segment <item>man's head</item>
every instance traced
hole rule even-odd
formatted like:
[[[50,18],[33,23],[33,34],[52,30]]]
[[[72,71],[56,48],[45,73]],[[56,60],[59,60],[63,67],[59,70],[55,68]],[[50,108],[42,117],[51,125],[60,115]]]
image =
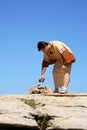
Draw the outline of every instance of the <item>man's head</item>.
[[[39,41],[37,44],[38,51],[39,51],[45,48],[45,46],[48,46],[48,43],[44,41]]]

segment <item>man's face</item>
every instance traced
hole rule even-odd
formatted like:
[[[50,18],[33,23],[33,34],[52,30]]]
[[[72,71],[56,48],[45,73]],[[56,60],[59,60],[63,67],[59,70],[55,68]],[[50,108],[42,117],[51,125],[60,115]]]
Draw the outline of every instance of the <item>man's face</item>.
[[[45,45],[45,48],[42,48],[41,51],[45,53],[48,51],[49,47],[49,45]]]

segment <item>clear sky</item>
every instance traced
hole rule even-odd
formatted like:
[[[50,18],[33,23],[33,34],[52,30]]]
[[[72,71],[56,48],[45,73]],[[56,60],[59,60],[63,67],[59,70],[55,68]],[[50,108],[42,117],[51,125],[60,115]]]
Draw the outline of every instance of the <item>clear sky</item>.
[[[87,51],[87,0],[0,0],[0,94],[23,94],[27,93],[29,88],[34,85],[44,85],[42,86],[49,85],[53,91],[54,85],[52,75],[52,71],[53,65],[49,66],[46,71],[45,75],[46,79],[44,83],[40,84],[38,81],[38,77],[40,76],[41,70],[41,64],[43,56],[43,54],[37,50],[37,42],[42,40],[47,41],[58,40],[63,42],[67,44],[72,50],[76,58],[76,62],[73,64],[72,68],[71,77],[71,81],[68,87],[68,91],[71,92],[87,92],[87,57],[86,59]]]

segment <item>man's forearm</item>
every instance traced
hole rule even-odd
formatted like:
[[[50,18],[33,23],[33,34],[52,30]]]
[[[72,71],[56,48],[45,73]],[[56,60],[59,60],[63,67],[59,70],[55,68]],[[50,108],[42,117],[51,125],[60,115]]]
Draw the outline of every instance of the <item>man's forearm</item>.
[[[41,75],[44,75],[45,72],[47,67],[43,67],[41,73]]]

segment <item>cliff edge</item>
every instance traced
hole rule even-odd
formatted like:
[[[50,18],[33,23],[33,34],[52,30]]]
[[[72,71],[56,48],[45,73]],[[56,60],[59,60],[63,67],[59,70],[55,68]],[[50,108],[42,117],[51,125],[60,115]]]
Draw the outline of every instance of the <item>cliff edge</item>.
[[[23,94],[15,95],[17,94],[0,95],[0,129],[6,130],[7,129],[20,129],[24,128],[29,130],[87,130],[87,93],[76,93],[58,94],[54,94],[50,93],[52,94]]]

